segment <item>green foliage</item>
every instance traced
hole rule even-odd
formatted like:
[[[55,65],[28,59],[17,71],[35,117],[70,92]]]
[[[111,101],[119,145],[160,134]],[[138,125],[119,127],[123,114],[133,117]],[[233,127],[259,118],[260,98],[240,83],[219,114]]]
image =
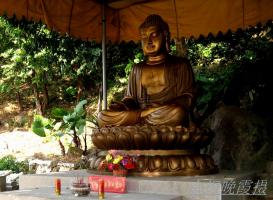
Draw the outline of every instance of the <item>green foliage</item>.
[[[69,112],[66,110],[62,108],[54,108],[51,110],[51,114],[52,118],[57,119],[63,119],[63,116],[68,115]]]
[[[2,30],[3,31],[1,35],[7,40],[9,45],[1,49],[1,55],[0,53],[1,62],[3,65],[2,75],[6,84],[12,85],[9,91],[17,91],[23,83],[38,83],[45,81],[43,75],[44,71],[49,73],[49,68],[52,64],[52,52],[48,48],[46,44],[41,42],[48,37],[49,32],[46,31],[45,25],[40,24],[36,24],[30,29],[26,29],[32,26],[32,24],[26,22],[17,24],[20,26],[12,26],[6,22]],[[30,78],[32,81],[30,82]]]
[[[133,67],[133,65],[142,61],[143,61],[144,57],[143,53],[139,47],[140,46],[136,46],[133,52],[136,54],[133,56],[131,56],[135,59],[128,59],[125,64],[119,65],[123,67],[122,68],[121,71],[124,73],[123,76],[117,76],[116,75],[115,80],[110,86],[108,94],[108,100],[109,102],[113,100],[121,100],[124,96],[124,92],[127,86],[129,75]]]
[[[74,109],[75,110],[71,113],[66,114],[68,115],[63,116],[63,119],[64,123],[68,125],[68,129],[74,131],[77,135],[81,135],[84,131],[84,128],[86,124],[86,120],[85,119],[86,115],[85,111],[84,106],[87,102],[86,100],[83,100],[79,102]]]
[[[252,82],[254,88],[249,88],[248,92],[254,89],[255,91],[260,90],[260,85],[272,85],[267,77],[266,71],[269,71],[267,62],[272,63],[273,51],[272,53],[273,46],[272,42],[273,24],[271,20],[267,25],[263,26],[249,27],[246,31],[239,30],[234,33],[228,32],[227,34],[217,37],[200,38],[199,40],[195,40],[191,39],[187,41],[188,51],[188,57],[193,66],[199,90],[199,96],[197,102],[197,109],[200,113],[204,113],[211,104],[215,105],[224,98],[226,92],[236,80],[237,90],[241,89],[244,85],[250,83],[243,83],[244,79],[248,80],[248,82]],[[257,69],[251,69],[251,66],[260,65],[261,60],[263,62],[262,66],[257,66]],[[254,73],[259,74],[259,76],[251,77],[250,73]],[[240,80],[240,76],[245,77]],[[264,78],[259,78],[261,75]],[[239,92],[244,93],[244,90]]]
[[[74,146],[79,147],[78,140],[79,142],[78,137],[84,133],[84,129],[86,125],[86,114],[84,106],[87,104],[87,100],[81,100],[75,107],[73,111],[69,111],[62,108],[53,108],[51,112],[51,118],[46,118],[40,115],[35,115],[32,125],[32,131],[39,136],[44,137],[51,138],[55,139],[59,141],[64,135],[69,136],[73,138]],[[94,119],[91,120],[94,121]]]
[[[24,172],[24,173],[28,172],[29,168],[29,166],[27,161],[20,161],[22,162],[16,161],[16,158],[10,155],[8,156],[2,157],[0,160],[0,170],[10,170],[14,173]]]
[[[66,88],[65,89],[63,93],[64,93],[63,95],[65,100],[69,101],[73,101],[74,100],[76,95],[77,95],[77,88],[73,86],[70,86]]]
[[[127,77],[128,77],[131,71],[134,64],[139,63],[144,60],[144,56],[143,52],[137,52],[135,55],[134,60],[129,60],[129,61],[125,68],[125,72]]]
[[[45,25],[41,23],[31,22],[24,20],[19,21],[14,18],[10,19],[4,17],[0,17],[0,62],[1,66],[0,73],[0,92],[9,98],[13,98],[18,92],[22,93],[22,98],[26,98],[32,94],[35,86],[39,96],[35,96],[36,100],[46,97],[45,88],[48,88],[49,94],[49,104],[51,99],[57,99],[63,101],[71,102],[75,101],[79,91],[83,91],[79,99],[86,99],[89,95],[94,95],[98,96],[98,92],[101,85],[102,76],[101,51],[101,45],[94,42],[77,40],[66,35],[62,36],[55,32],[47,29]],[[139,45],[132,43],[124,43],[118,44],[107,44],[107,67],[108,87],[110,88],[116,84],[121,85],[126,84],[126,78],[132,65],[133,60],[128,66],[128,61],[132,59],[135,54],[139,54],[140,50]],[[27,92],[22,92],[22,88],[29,91]]]
[[[34,118],[34,122],[33,120],[32,126],[31,128],[34,133],[41,137],[46,137],[46,134],[50,132],[50,130],[52,127],[52,121],[49,120],[49,119],[42,117],[44,116],[39,115],[35,115]]]

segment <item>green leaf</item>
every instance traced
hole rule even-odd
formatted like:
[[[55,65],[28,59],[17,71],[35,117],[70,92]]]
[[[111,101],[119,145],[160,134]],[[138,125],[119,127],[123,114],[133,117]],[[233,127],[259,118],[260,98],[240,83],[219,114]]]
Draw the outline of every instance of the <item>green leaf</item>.
[[[62,125],[64,123],[60,122],[58,122],[54,125],[53,130],[58,131]]]
[[[49,126],[49,120],[45,118],[40,115],[36,115],[32,124],[32,127],[31,128],[34,133],[41,137],[45,137],[46,135],[47,130],[48,132],[47,126]]]
[[[76,106],[74,110],[74,113],[75,111],[78,115],[82,116],[85,112],[84,110],[84,106],[87,102],[87,100],[83,100],[79,102]]]
[[[0,84],[0,93],[8,93],[12,88],[12,86],[10,85],[4,84]]]
[[[69,114],[63,117],[64,122],[67,123],[72,123],[77,121],[77,116],[75,112],[71,113],[69,113]]]
[[[53,108],[51,112],[51,115],[55,118],[62,119],[66,114],[67,116],[69,112],[66,110],[62,108]]]
[[[79,135],[83,133],[84,131],[85,126],[86,124],[86,120],[85,119],[81,119],[77,121],[76,126],[77,134]]]
[[[73,96],[76,95],[77,91],[77,89],[71,86],[67,88],[66,88],[65,92],[69,95]]]

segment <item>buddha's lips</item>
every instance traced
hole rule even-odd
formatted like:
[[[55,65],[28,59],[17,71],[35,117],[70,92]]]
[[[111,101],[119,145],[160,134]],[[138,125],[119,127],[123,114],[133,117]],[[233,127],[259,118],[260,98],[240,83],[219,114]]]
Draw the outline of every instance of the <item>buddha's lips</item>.
[[[155,48],[155,45],[147,45],[147,49],[149,49],[150,50]]]

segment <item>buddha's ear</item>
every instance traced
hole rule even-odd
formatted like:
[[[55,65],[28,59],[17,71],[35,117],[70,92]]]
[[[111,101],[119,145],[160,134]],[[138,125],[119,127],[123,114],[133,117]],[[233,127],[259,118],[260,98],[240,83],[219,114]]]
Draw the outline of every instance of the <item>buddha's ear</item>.
[[[170,33],[166,31],[164,31],[164,35],[165,39],[166,50],[168,53],[171,52],[170,43]]]
[[[146,54],[144,50],[143,49],[143,41],[141,39],[141,48],[143,51],[144,56],[146,56]]]

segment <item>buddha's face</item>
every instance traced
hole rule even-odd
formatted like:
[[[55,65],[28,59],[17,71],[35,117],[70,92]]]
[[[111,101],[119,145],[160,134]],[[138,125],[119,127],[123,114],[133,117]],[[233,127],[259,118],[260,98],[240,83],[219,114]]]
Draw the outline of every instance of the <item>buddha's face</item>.
[[[149,27],[141,29],[140,31],[142,47],[144,54],[148,56],[156,56],[160,54],[164,50],[165,42],[164,38],[163,33],[164,32],[160,31],[159,27],[155,26],[149,26]]]

